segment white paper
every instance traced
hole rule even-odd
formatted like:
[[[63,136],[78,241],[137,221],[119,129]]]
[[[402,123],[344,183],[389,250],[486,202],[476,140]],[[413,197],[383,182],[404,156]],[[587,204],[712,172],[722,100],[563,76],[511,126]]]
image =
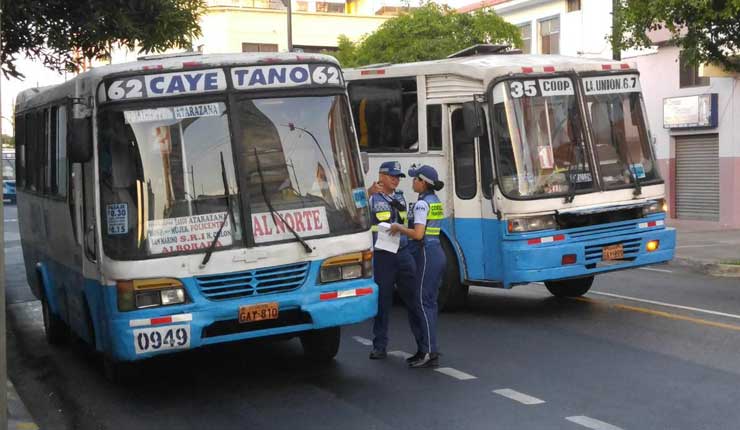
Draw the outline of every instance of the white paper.
[[[377,239],[375,245],[375,249],[384,250],[393,253],[397,253],[398,249],[400,245],[400,233],[395,234],[391,234],[390,227],[392,226],[388,223],[382,222],[377,225],[378,229],[377,235]]]

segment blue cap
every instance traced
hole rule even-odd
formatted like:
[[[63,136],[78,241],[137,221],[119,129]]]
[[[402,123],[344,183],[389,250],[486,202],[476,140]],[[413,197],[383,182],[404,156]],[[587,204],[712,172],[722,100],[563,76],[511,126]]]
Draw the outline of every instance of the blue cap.
[[[400,177],[405,177],[406,175],[402,172],[400,163],[397,161],[388,161],[381,164],[379,169],[379,173],[383,173],[391,176]]]
[[[438,174],[436,170],[431,166],[425,165],[417,167],[413,166],[409,169],[408,174],[412,177],[418,177],[431,185],[435,185],[439,180]]]

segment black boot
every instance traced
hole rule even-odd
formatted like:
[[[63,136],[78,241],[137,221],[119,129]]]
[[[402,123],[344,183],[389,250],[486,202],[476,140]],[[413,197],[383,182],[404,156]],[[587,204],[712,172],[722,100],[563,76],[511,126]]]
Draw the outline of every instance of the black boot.
[[[373,360],[385,359],[387,356],[387,352],[384,350],[377,350],[373,349],[369,356],[370,359]]]
[[[426,353],[422,355],[422,357],[409,363],[409,367],[413,368],[436,367],[438,364],[439,354],[435,352],[430,353]]]
[[[406,357],[406,362],[409,364],[413,362],[414,361],[419,360],[425,354],[420,351],[417,351],[414,355],[407,358]]]

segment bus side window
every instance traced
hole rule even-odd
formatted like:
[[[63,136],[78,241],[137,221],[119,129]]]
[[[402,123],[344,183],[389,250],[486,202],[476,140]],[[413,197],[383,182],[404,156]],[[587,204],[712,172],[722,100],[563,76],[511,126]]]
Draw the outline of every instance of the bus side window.
[[[476,196],[477,186],[477,181],[474,139],[469,137],[465,132],[462,109],[457,109],[452,114],[451,119],[451,123],[453,146],[453,158],[455,178],[454,179],[456,195],[461,199],[471,199]]]
[[[26,136],[25,125],[26,119],[26,115],[16,115],[15,119],[16,141],[16,167],[15,165],[16,173],[16,188],[23,189],[25,185],[25,158]]]
[[[427,105],[427,134],[428,150],[442,150],[442,112],[441,105]]]
[[[491,143],[488,136],[487,121],[485,118],[485,111],[483,114],[483,128],[484,134],[479,139],[479,149],[482,195],[487,199],[491,199],[492,186],[493,180],[493,173],[491,153],[490,149],[491,147]]]

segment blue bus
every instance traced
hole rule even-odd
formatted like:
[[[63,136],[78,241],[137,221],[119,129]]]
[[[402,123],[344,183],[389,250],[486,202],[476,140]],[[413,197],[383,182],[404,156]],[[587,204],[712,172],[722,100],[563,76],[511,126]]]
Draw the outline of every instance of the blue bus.
[[[465,304],[469,285],[505,288],[540,281],[555,296],[580,296],[587,292],[598,274],[665,262],[673,259],[676,231],[665,226],[666,210],[665,193],[646,118],[638,71],[628,63],[545,55],[525,55],[492,45],[485,55],[467,55],[480,49],[460,52],[447,59],[407,64],[384,64],[345,70],[361,151],[368,152],[371,166],[367,180],[374,180],[379,163],[390,159],[399,160],[405,170],[413,164],[434,165],[446,185],[439,194],[446,208],[442,236],[448,267],[439,295],[440,307],[454,308]],[[407,201],[411,201],[411,182],[401,182]]]
[[[108,376],[115,376],[124,363],[206,345],[269,336],[300,337],[306,357],[317,360],[333,359],[340,344],[340,326],[373,318],[377,309],[377,288],[372,279],[372,240],[362,168],[344,80],[337,62],[328,56],[299,54],[237,54],[151,57],[131,63],[96,68],[59,85],[25,91],[18,96],[16,110],[18,217],[28,283],[42,303],[47,341],[61,343],[71,331],[103,354]]]

